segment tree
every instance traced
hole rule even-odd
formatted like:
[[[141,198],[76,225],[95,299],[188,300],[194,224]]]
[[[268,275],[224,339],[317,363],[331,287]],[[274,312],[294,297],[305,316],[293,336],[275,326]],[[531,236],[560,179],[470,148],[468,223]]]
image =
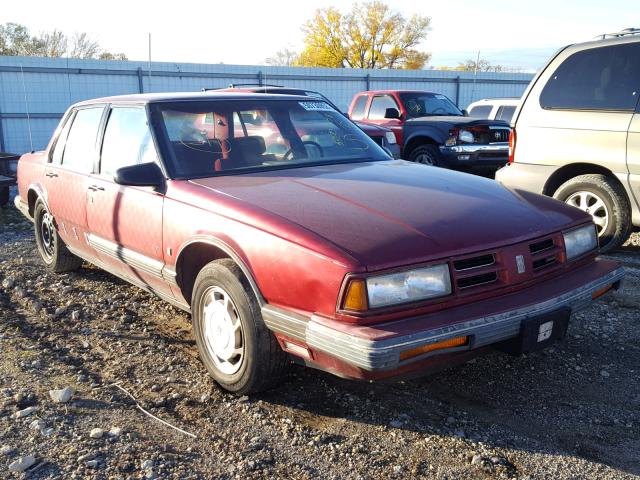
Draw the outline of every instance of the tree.
[[[493,64],[491,64],[488,60],[484,59],[480,59],[477,61],[473,59],[467,59],[466,61],[458,64],[457,70],[469,71],[486,72],[501,72],[505,70],[504,66]]]
[[[424,68],[431,55],[416,49],[426,37],[431,19],[427,17],[414,15],[407,20],[401,13],[392,11],[386,4],[376,0],[371,2],[354,4],[350,12],[344,13],[333,7],[317,10],[314,16],[302,27],[305,35],[304,48],[297,63],[304,66],[367,68],[393,68],[416,69]]]
[[[125,53],[112,53],[101,49],[98,42],[90,38],[87,33],[75,33],[70,41],[64,33],[56,29],[41,33],[37,36],[32,36],[26,26],[13,23],[0,24],[0,55],[17,56],[60,57],[66,56],[73,58],[95,58],[112,60],[127,60]]]
[[[275,53],[272,57],[268,57],[265,61],[266,64],[274,66],[292,66],[296,64],[299,56],[297,52],[286,47]]]

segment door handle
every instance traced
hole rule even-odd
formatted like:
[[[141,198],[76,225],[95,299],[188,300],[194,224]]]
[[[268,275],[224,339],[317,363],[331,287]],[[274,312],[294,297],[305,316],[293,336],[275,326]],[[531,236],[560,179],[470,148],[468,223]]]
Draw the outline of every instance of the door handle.
[[[58,174],[53,172],[49,172],[45,173],[45,176],[50,178],[57,177],[58,177]]]
[[[103,191],[105,190],[104,187],[99,186],[95,185],[92,185],[87,188],[91,191]]]

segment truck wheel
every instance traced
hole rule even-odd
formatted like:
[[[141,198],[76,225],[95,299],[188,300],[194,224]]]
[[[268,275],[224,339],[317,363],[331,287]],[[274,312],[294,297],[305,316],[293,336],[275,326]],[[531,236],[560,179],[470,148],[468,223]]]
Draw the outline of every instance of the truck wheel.
[[[78,269],[82,264],[82,259],[72,254],[67,248],[63,241],[59,236],[56,228],[54,218],[42,201],[38,201],[35,208],[34,217],[35,233],[37,248],[40,255],[47,268],[55,273],[59,273],[71,271]]]
[[[605,175],[599,174],[588,174],[575,177],[562,184],[554,194],[553,197],[590,214],[597,228],[601,252],[608,252],[622,245],[630,235],[632,228],[630,204],[623,187]]]
[[[0,207],[5,208],[9,202],[10,192],[10,191],[9,187],[0,187]]]
[[[200,272],[196,278],[191,305],[194,334],[201,359],[210,374],[219,385],[226,390],[238,394],[256,393],[274,386],[283,378],[289,364],[288,356],[283,352],[274,336],[266,327],[261,316],[260,308],[251,287],[238,266],[231,259],[221,259],[209,263]]]
[[[434,166],[442,166],[442,161],[441,156],[439,150],[437,146],[429,144],[421,145],[412,150],[409,156],[409,161]]]

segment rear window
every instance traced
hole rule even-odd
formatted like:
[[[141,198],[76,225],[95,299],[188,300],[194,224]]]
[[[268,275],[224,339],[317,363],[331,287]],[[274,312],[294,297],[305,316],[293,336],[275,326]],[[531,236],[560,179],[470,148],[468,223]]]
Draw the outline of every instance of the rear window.
[[[488,105],[484,105],[482,106],[477,106],[472,108],[469,112],[469,116],[479,118],[485,118],[485,119],[489,118],[490,113],[493,107],[494,106]]]
[[[87,173],[92,172],[94,161],[96,157],[96,144],[97,136],[104,108],[103,106],[87,108],[78,110],[74,118],[64,147],[64,151],[62,155],[62,165],[76,171]]]
[[[495,119],[497,120],[501,120],[506,122],[510,122],[515,112],[516,107],[514,106],[500,106],[497,112]]]
[[[397,109],[398,107],[394,99],[387,95],[382,96],[377,96],[373,98],[370,108],[368,118],[371,119],[381,120],[385,118],[386,109],[391,108]]]
[[[365,110],[368,98],[366,95],[360,95],[356,100],[353,108],[351,114],[351,118],[354,120],[360,120],[364,118],[365,114]]]
[[[632,110],[636,107],[640,82],[640,43],[634,43],[589,49],[575,53],[567,58],[552,75],[540,94],[540,105],[546,109],[599,110]]]

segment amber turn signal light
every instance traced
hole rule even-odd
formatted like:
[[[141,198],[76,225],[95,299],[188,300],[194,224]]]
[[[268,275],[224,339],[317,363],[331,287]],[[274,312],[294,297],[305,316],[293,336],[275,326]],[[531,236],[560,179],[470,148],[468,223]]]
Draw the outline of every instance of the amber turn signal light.
[[[600,297],[609,291],[613,288],[613,287],[612,283],[603,288],[596,291],[592,293],[592,300],[594,300]]]
[[[344,304],[345,309],[360,311],[367,310],[368,306],[367,296],[366,292],[365,281],[360,279],[355,279],[350,281],[346,292]]]
[[[469,337],[467,336],[463,336],[461,337],[457,337],[418,347],[400,353],[400,360],[403,361],[431,351],[444,349],[467,345]]]

